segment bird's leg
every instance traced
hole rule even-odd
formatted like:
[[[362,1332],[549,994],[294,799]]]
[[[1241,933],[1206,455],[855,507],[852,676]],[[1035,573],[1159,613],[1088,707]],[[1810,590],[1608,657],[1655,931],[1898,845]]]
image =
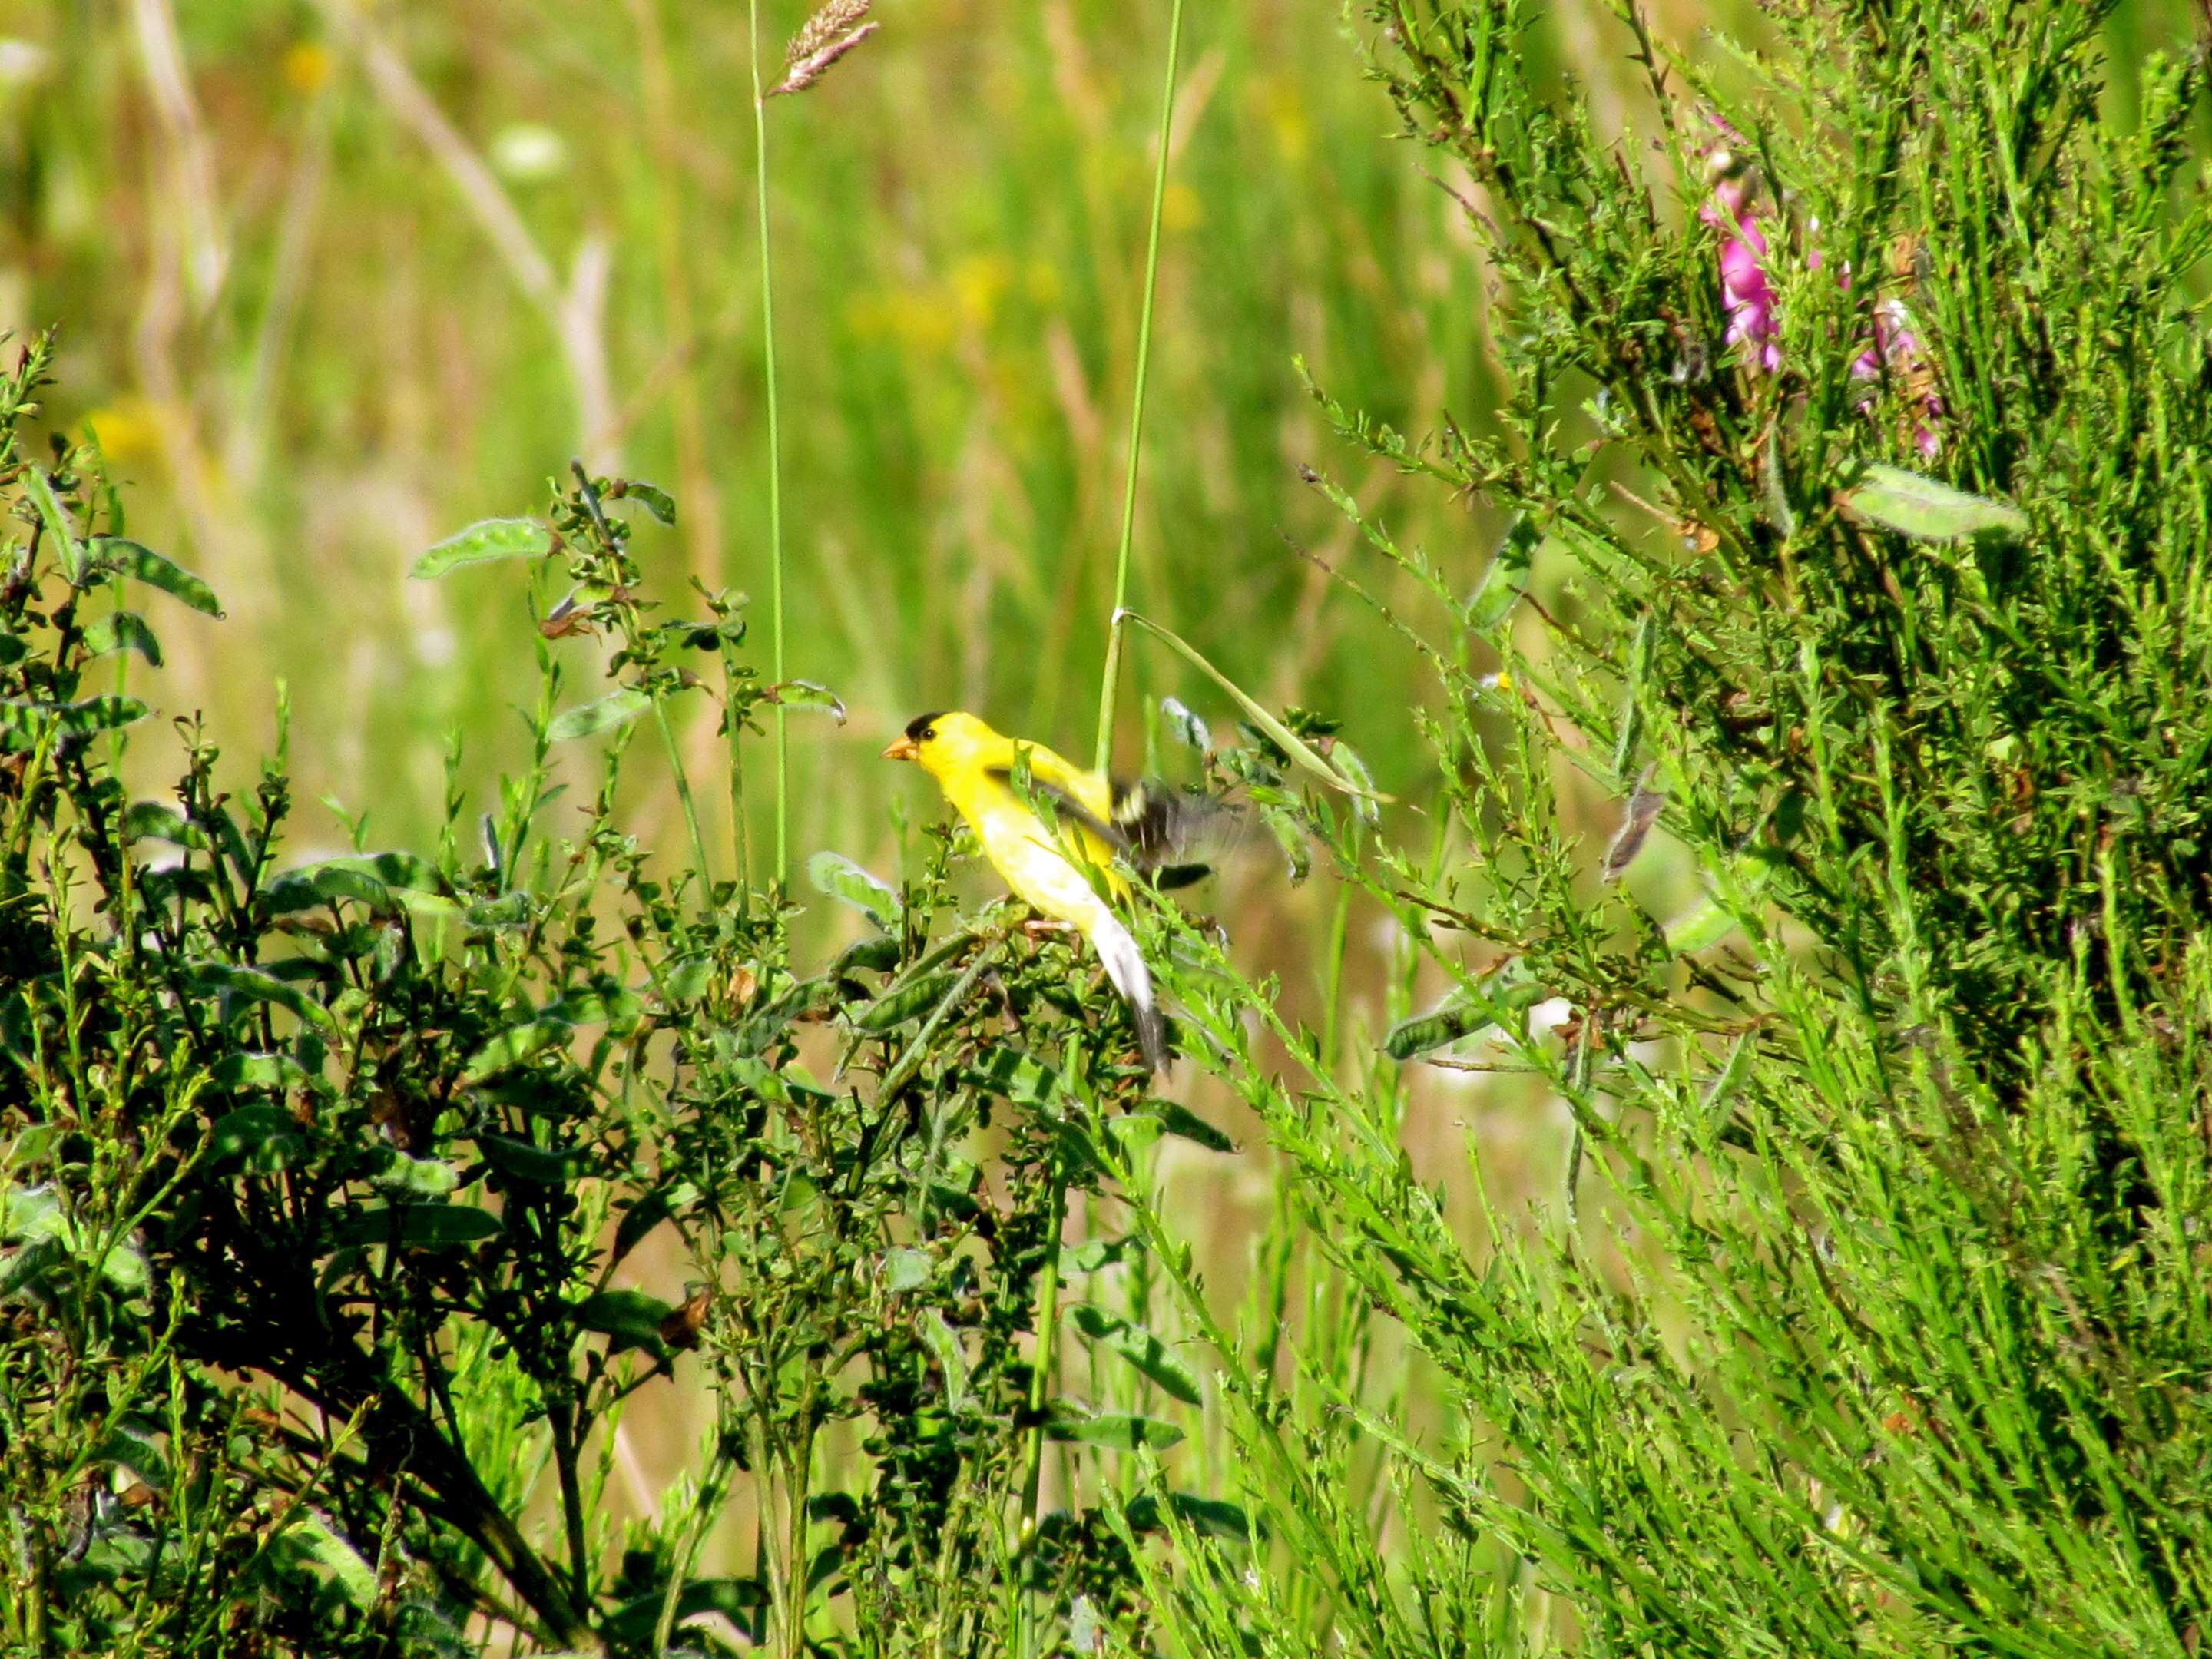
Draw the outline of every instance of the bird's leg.
[[[1032,917],[1022,924],[1022,932],[1034,943],[1049,935],[1066,936],[1076,933],[1078,930],[1072,923],[1041,917]]]

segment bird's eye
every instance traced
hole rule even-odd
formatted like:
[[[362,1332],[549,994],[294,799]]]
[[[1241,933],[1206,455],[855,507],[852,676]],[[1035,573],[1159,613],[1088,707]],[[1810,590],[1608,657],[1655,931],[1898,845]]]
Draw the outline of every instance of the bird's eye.
[[[921,734],[921,740],[926,742],[935,740],[937,733],[933,726],[924,729]]]

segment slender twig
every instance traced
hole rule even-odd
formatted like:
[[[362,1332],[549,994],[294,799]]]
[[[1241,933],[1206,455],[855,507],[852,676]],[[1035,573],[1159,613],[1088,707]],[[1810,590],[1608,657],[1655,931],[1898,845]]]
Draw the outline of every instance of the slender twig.
[[[780,685],[787,681],[783,586],[784,566],[781,485],[781,447],[773,295],[765,95],[761,77],[758,0],[748,0],[749,38],[756,133],[756,174],[769,469],[770,629],[773,682]],[[779,704],[773,713],[775,794],[775,877],[779,890],[787,884],[788,871],[788,793],[787,710]]]
[[[1170,161],[1183,0],[1172,0],[1135,368],[1120,537],[1116,561],[1114,598],[1101,689],[1094,765],[1101,772],[1109,764],[1128,580],[1165,185]]]

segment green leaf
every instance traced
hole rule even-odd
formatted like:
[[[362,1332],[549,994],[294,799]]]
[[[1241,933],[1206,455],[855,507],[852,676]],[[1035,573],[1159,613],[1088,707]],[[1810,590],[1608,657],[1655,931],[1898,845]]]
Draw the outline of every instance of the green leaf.
[[[163,803],[153,801],[133,802],[125,811],[123,823],[125,840],[154,839],[183,847],[198,848],[204,845],[204,837],[191,825],[181,811]]]
[[[88,654],[96,658],[125,650],[136,651],[150,666],[160,667],[162,659],[158,641],[147,623],[137,614],[125,610],[96,620],[86,629],[82,639]]]
[[[416,1158],[387,1146],[384,1164],[370,1177],[370,1184],[376,1189],[404,1197],[441,1198],[459,1186],[459,1173],[451,1164],[438,1159]]]
[[[938,1360],[945,1376],[947,1405],[956,1412],[967,1401],[969,1368],[957,1338],[938,1310],[932,1308],[923,1310],[916,1318],[917,1333]]]
[[[553,537],[545,526],[532,519],[495,519],[478,521],[433,545],[415,562],[409,573],[414,579],[435,579],[461,567],[490,562],[544,556],[553,550]]]
[[[22,659],[30,648],[22,639],[12,634],[0,631],[0,667],[7,666]]]
[[[1180,1428],[1159,1419],[1128,1414],[1080,1415],[1070,1401],[1056,1402],[1054,1418],[1047,1424],[1047,1437],[1053,1441],[1091,1445],[1118,1450],[1164,1449],[1180,1443],[1185,1435]]]
[[[1115,621],[1135,624],[1167,645],[1187,662],[1210,678],[1232,697],[1257,727],[1298,766],[1333,789],[1382,801],[1392,799],[1390,796],[1372,794],[1356,781],[1334,769],[1313,749],[1176,634],[1132,611],[1118,611]]]
[[[762,700],[769,704],[786,708],[827,713],[839,726],[847,721],[847,708],[834,693],[816,683],[802,680],[794,680],[768,687]]]
[[[286,1537],[300,1547],[304,1556],[325,1570],[349,1601],[364,1610],[375,1606],[380,1595],[378,1576],[371,1564],[315,1510],[300,1511]]]
[[[268,1173],[289,1166],[298,1159],[306,1148],[306,1139],[289,1112],[266,1102],[239,1107],[216,1120],[210,1130],[209,1153],[218,1165],[237,1160],[255,1172]]]
[[[0,703],[0,730],[27,743],[34,742],[46,716],[54,717],[63,735],[80,738],[101,732],[120,729],[146,717],[151,712],[147,704],[136,698],[111,694],[62,704],[27,700],[8,700]]]
[[[1181,1492],[1167,1492],[1165,1509],[1197,1532],[1225,1542],[1244,1544],[1251,1541],[1256,1534],[1247,1511],[1239,1504]],[[1132,1531],[1145,1533],[1161,1529],[1164,1524],[1162,1504],[1155,1495],[1145,1492],[1129,1503],[1125,1513]]]
[[[855,908],[886,933],[892,931],[902,911],[898,891],[853,860],[836,852],[823,851],[810,858],[806,866],[809,880],[817,890]]]
[[[1165,1132],[1220,1153],[1233,1153],[1237,1146],[1231,1137],[1184,1106],[1169,1100],[1149,1100],[1139,1110],[1157,1119]]]
[[[558,1018],[532,1018],[506,1030],[478,1048],[465,1064],[459,1079],[465,1084],[480,1083],[532,1057],[554,1043],[568,1040],[574,1035],[574,1024]]]
[[[872,1033],[884,1032],[932,1010],[958,981],[959,975],[950,973],[927,974],[896,989],[863,1007],[854,1018],[854,1024],[861,1030]]]
[[[1209,752],[1212,745],[1211,734],[1204,720],[1173,696],[1164,696],[1159,700],[1158,711],[1160,720],[1170,737],[1202,755]]]
[[[65,579],[74,586],[83,586],[87,568],[84,555],[48,475],[36,466],[29,466],[22,473],[23,484],[56,546],[57,561]]]
[[[283,1054],[235,1051],[224,1055],[210,1067],[210,1079],[220,1087],[231,1090],[254,1088],[278,1089],[303,1085],[309,1082],[309,1075],[297,1061]]]
[[[500,1218],[480,1208],[465,1205],[432,1202],[360,1206],[334,1230],[334,1237],[344,1242],[373,1245],[395,1242],[405,1248],[432,1249],[459,1248],[477,1243],[501,1234]]]
[[[635,1347],[659,1348],[661,1324],[676,1310],[672,1304],[635,1290],[618,1289],[596,1292],[575,1308],[575,1320],[581,1328],[604,1333],[615,1339],[610,1349],[611,1354]]]
[[[212,588],[203,579],[137,542],[118,538],[97,538],[88,544],[96,556],[124,574],[167,593],[202,614],[219,618],[224,614]]]
[[[186,981],[201,993],[218,992],[280,1006],[302,1018],[335,1031],[337,1024],[331,1012],[298,988],[260,969],[214,962],[191,964],[186,972]]]
[[[270,915],[282,915],[348,899],[360,903],[381,915],[394,909],[394,897],[385,884],[363,871],[328,863],[286,872],[270,882],[262,893],[263,902]]]
[[[1115,1353],[1173,1398],[1190,1405],[1200,1404],[1202,1397],[1199,1379],[1194,1370],[1151,1331],[1108,1310],[1083,1303],[1071,1310],[1072,1321],[1085,1335]]]
[[[2024,537],[2030,526],[2026,514],[2012,504],[1964,492],[1931,478],[1879,463],[1866,465],[1838,496],[1839,503],[1857,516],[1917,540],[1951,540],[1990,532]]]
[[[1468,628],[1483,632],[1503,622],[1525,593],[1530,576],[1534,553],[1541,538],[1533,517],[1524,513],[1516,515],[1479,586],[1468,601],[1465,613]]]
[[[635,501],[663,526],[673,527],[677,522],[677,508],[674,500],[666,491],[653,484],[640,480],[623,480],[611,499]]]
[[[884,1288],[894,1295],[918,1289],[928,1283],[933,1273],[933,1262],[927,1252],[911,1247],[902,1246],[885,1250],[880,1259]]]
[[[561,1186],[575,1176],[574,1157],[572,1149],[541,1147],[532,1142],[483,1132],[476,1137],[477,1146],[489,1164],[514,1179],[544,1186]]]
[[[767,1595],[757,1580],[723,1577],[689,1582],[677,1597],[675,1614],[677,1624],[701,1613],[718,1613],[740,1631],[750,1628],[752,1612],[765,1604]],[[629,1649],[644,1647],[657,1631],[665,1591],[659,1588],[623,1603],[605,1621],[605,1633]],[[671,1651],[690,1651],[693,1650],[672,1646]],[[543,1659],[560,1659],[550,1654]]]
[[[1666,925],[1663,939],[1668,950],[1677,956],[1694,955],[1720,942],[1736,927],[1734,916],[1717,899],[1710,896]]]
[[[635,688],[623,688],[592,702],[563,711],[554,717],[546,729],[547,742],[557,744],[590,736],[620,726],[637,718],[653,706],[649,695]]]
[[[668,963],[659,975],[659,990],[664,998],[671,1003],[694,1001],[704,994],[712,975],[714,958],[703,953],[682,957]]]

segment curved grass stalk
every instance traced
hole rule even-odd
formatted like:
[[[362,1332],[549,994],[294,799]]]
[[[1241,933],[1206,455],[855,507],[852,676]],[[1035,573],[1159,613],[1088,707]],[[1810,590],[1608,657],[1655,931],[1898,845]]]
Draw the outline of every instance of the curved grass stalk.
[[[1182,15],[1182,0],[1172,0],[1166,62],[1158,134],[1158,150],[1150,217],[1119,543],[1117,550],[1113,606],[1102,679],[1093,769],[1105,771],[1110,761],[1121,647],[1123,615],[1127,604],[1128,583],[1165,185],[1170,157]]]

